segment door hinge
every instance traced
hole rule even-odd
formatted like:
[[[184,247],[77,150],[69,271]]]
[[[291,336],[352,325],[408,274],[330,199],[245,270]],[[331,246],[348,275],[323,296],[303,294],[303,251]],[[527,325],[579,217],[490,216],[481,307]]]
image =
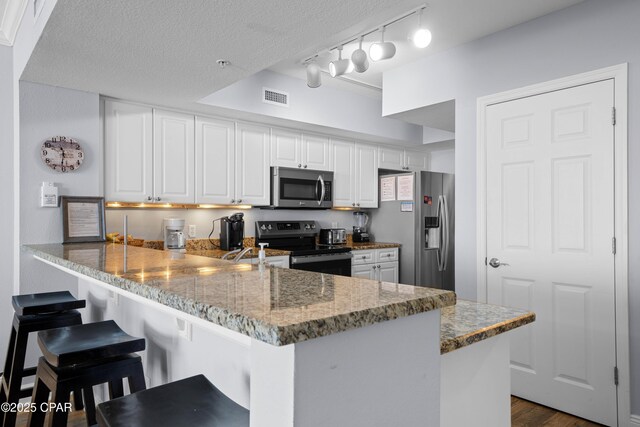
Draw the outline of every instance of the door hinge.
[[[616,108],[614,107],[612,107],[612,125],[616,126]]]
[[[489,265],[487,263],[487,257],[485,257],[484,261],[485,265]]]
[[[619,374],[617,366],[615,367],[614,368],[614,382],[616,386],[619,385]]]
[[[612,239],[612,252],[614,255],[616,254],[617,246],[616,238],[614,236]]]

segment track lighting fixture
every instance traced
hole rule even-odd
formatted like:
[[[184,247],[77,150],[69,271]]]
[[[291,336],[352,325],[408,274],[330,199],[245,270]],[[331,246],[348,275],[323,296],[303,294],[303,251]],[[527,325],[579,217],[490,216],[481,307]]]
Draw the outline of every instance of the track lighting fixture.
[[[385,27],[383,26],[381,30],[381,41],[375,43],[371,45],[369,52],[370,58],[374,61],[378,61],[392,58],[395,55],[396,49],[395,45],[391,42],[385,42],[384,37]]]
[[[316,88],[322,85],[321,77],[321,70],[318,64],[314,62],[309,62],[306,67],[307,81],[307,86],[311,88]]]
[[[354,65],[349,58],[342,59],[342,53],[343,47],[341,46],[337,49],[339,54],[338,60],[330,62],[329,67],[330,76],[335,77],[340,76],[353,71],[354,69]]]
[[[413,42],[416,47],[421,48],[425,48],[431,43],[432,37],[430,30],[422,26],[422,16],[424,7],[416,12],[418,15],[418,26],[417,30],[413,33]]]
[[[354,66],[354,70],[359,73],[365,72],[369,67],[369,63],[366,52],[362,49],[362,45],[364,37],[365,36],[361,36],[359,43],[359,48],[352,53],[351,60]]]

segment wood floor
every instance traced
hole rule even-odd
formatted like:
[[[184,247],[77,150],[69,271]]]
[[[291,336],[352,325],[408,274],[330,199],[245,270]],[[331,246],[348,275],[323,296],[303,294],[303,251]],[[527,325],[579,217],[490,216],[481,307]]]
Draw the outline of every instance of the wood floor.
[[[556,427],[583,427],[600,426],[600,424],[596,424],[568,414],[556,411],[550,408],[546,407],[512,396],[511,401],[512,423],[512,427],[537,427],[541,426]],[[67,427],[82,427],[86,426],[85,422],[84,411],[73,411],[69,416]],[[18,418],[17,427],[27,427],[27,422],[28,414],[20,414]]]
[[[583,427],[600,426],[600,425],[544,406],[512,396],[511,401],[512,427],[536,427],[540,426],[557,427]]]

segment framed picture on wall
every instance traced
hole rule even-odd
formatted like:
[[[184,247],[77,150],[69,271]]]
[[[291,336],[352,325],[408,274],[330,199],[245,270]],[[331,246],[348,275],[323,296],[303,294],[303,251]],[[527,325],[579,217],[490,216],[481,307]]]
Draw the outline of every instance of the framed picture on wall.
[[[63,223],[63,243],[100,242],[105,242],[105,202],[103,197],[89,197],[61,196],[61,203]]]

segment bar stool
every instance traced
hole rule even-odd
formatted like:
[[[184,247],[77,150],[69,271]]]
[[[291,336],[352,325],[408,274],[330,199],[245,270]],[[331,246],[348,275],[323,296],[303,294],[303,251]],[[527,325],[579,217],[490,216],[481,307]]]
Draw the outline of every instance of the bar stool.
[[[12,304],[15,310],[12,325],[9,344],[0,386],[0,403],[16,404],[20,398],[31,396],[33,387],[21,389],[23,378],[35,375],[36,367],[24,368],[29,333],[54,328],[82,324],[81,314],[75,309],[83,308],[87,303],[83,300],[77,300],[69,291],[62,291],[12,296]],[[0,413],[0,418],[3,427],[14,427],[17,414],[14,410]],[[74,399],[77,409],[82,409],[82,399],[79,393],[74,393]]]
[[[112,320],[47,330],[38,332],[38,342],[43,354],[38,363],[32,401],[35,405],[35,412],[29,412],[29,426],[43,426],[46,412],[42,410],[52,393],[52,403],[58,409],[51,411],[49,425],[54,426],[66,426],[68,414],[67,410],[59,410],[69,401],[70,391],[79,389],[88,390],[95,385],[108,383],[110,399],[123,396],[123,379],[127,378],[132,393],[146,389],[141,357],[134,353],[145,349],[145,339],[133,337],[127,334]],[[95,404],[92,393],[85,393],[87,424],[91,425],[96,423]]]
[[[102,427],[156,427],[165,426],[178,427],[182,426],[189,427],[193,426],[204,427],[249,427],[250,412],[230,399],[208,381],[204,375],[197,375],[192,377],[149,389],[99,404],[97,408],[98,420],[98,425]]]

